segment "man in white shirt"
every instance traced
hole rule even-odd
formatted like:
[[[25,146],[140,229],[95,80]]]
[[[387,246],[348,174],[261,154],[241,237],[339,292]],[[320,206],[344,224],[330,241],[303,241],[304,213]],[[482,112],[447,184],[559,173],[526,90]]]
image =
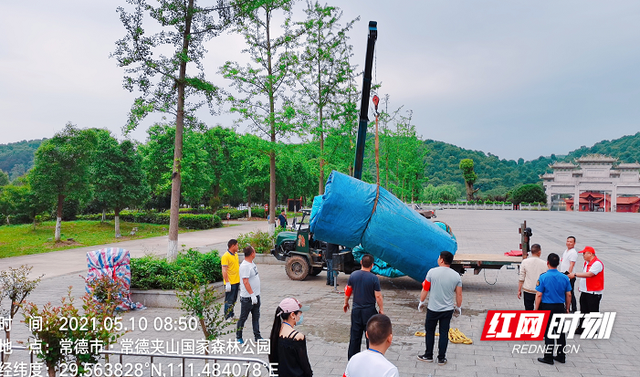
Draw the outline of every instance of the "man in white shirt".
[[[569,278],[581,277],[579,286],[580,296],[580,309],[581,313],[599,312],[599,307],[604,289],[604,263],[596,257],[596,253],[594,247],[586,246],[584,249],[578,252],[583,254],[584,261],[583,272],[570,274]],[[579,327],[575,333],[580,335],[583,331],[581,319]]]
[[[392,330],[392,325],[389,317],[383,314],[376,314],[371,317],[367,323],[366,330],[366,335],[369,341],[369,347],[366,351],[360,352],[351,357],[344,373],[342,377],[399,377],[399,373],[397,367],[387,360],[384,355],[391,344],[393,339]]]
[[[535,244],[531,246],[531,256],[522,261],[520,268],[520,274],[517,298],[520,299],[524,289],[524,302],[525,310],[534,310],[536,293],[536,285],[540,275],[548,270],[547,262],[541,259],[541,248],[539,244]]]
[[[575,265],[577,261],[578,255],[577,251],[575,249],[576,238],[573,236],[569,236],[566,241],[566,245],[567,249],[563,253],[560,260],[560,264],[558,267],[558,271],[567,275],[575,273]],[[576,299],[574,292],[575,277],[570,278],[570,282],[572,290],[571,293],[572,296],[571,301],[571,312],[577,311]]]
[[[244,259],[239,268],[239,273],[241,281],[240,288],[240,295],[241,313],[237,325],[236,339],[241,344],[245,343],[242,337],[243,328],[250,312],[252,317],[252,324],[255,341],[262,339],[259,328],[260,308],[260,279],[258,273],[257,266],[252,262],[255,258],[255,251],[252,246],[248,246],[243,249]]]

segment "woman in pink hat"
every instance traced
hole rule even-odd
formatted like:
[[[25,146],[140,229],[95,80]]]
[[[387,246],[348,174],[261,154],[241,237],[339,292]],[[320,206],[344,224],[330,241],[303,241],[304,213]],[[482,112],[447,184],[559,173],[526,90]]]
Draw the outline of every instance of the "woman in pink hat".
[[[276,310],[275,317],[270,338],[270,347],[269,362],[277,365],[278,377],[311,377],[313,373],[308,358],[305,335],[295,330],[295,326],[301,324],[303,320],[302,307],[299,301],[294,298],[285,298],[281,302]]]

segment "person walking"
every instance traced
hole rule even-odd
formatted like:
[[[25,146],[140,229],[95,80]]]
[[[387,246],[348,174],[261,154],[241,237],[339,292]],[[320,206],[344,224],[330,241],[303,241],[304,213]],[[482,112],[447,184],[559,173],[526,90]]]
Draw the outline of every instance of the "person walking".
[[[535,305],[536,287],[537,282],[540,275],[548,270],[547,262],[541,259],[541,248],[539,244],[535,244],[531,246],[531,256],[522,261],[520,268],[520,273],[517,297],[521,299],[524,290],[524,302],[525,310],[533,310]]]
[[[393,339],[391,319],[383,314],[376,314],[371,317],[367,323],[366,330],[366,336],[369,341],[369,345],[368,349],[353,356],[349,361],[345,371],[342,377],[399,377],[399,373],[397,367],[388,360],[384,356],[391,344]]]
[[[235,238],[228,241],[228,248],[221,258],[221,263],[223,279],[225,286],[225,296],[224,307],[225,319],[229,319],[234,317],[234,307],[237,300],[240,287],[239,265],[238,252],[238,242]]]
[[[418,309],[421,313],[425,305],[428,292],[429,298],[425,323],[425,332],[426,350],[424,354],[417,356],[418,360],[426,362],[433,362],[436,324],[439,324],[438,364],[443,365],[447,364],[446,354],[448,343],[448,335],[450,326],[450,322],[453,315],[457,316],[461,314],[462,296],[462,283],[460,275],[454,270],[449,267],[453,261],[453,254],[447,251],[442,251],[438,259],[438,267],[429,270],[423,283]]]
[[[594,312],[599,312],[599,308],[604,288],[604,263],[596,257],[596,253],[594,247],[586,246],[583,250],[579,251],[583,256],[584,261],[583,272],[570,274],[569,277],[580,277],[579,287],[580,295],[580,312],[584,314]],[[581,334],[583,331],[581,319],[579,328],[576,330],[576,334]]]
[[[536,288],[535,310],[549,310],[551,317],[555,314],[569,313],[571,302],[571,286],[569,277],[561,273],[557,270],[560,260],[559,256],[552,252],[547,258],[548,271],[540,275]],[[559,336],[557,339],[557,346],[554,345],[555,339],[550,338],[548,333],[549,319],[545,333],[545,348],[544,357],[536,359],[542,363],[553,365],[555,360],[561,363],[565,363],[566,357],[564,350],[566,343],[566,337],[564,332],[559,329],[555,329],[555,336],[559,331]],[[556,356],[553,356],[554,349],[557,349]]]
[[[569,236],[566,241],[566,245],[567,249],[563,253],[557,270],[566,275],[573,274],[577,260],[578,254],[575,248],[576,240],[575,236]],[[574,287],[576,279],[574,278],[570,278],[570,283],[572,288],[571,295],[572,293],[571,312],[577,311],[576,298],[574,292]]]
[[[281,301],[276,310],[270,337],[270,344],[269,363],[277,365],[277,375],[280,377],[311,377],[313,374],[308,356],[305,336],[296,330],[294,326],[302,324],[303,320],[302,306],[300,302],[294,298],[286,298]]]
[[[348,351],[348,359],[360,351],[363,334],[366,330],[366,325],[371,317],[379,312],[376,309],[376,302],[378,305],[380,314],[384,314],[383,307],[383,300],[379,280],[377,276],[371,272],[373,265],[374,258],[369,254],[365,254],[361,260],[361,269],[351,273],[345,288],[345,296],[343,308],[344,312],[348,313],[350,296],[353,294],[353,307],[351,313],[351,322],[350,339]],[[369,340],[365,342],[369,347]]]
[[[240,344],[244,344],[243,335],[243,328],[250,312],[252,317],[252,324],[255,341],[262,339],[259,328],[260,308],[260,280],[257,267],[253,261],[255,258],[255,251],[252,246],[248,246],[243,249],[244,259],[239,268],[239,273],[241,281],[240,290],[240,296],[241,312],[240,317],[237,323],[236,339]]]

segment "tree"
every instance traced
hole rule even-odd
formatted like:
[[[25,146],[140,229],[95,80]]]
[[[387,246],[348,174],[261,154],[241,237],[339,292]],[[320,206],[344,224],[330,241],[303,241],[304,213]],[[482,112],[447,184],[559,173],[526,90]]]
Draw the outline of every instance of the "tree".
[[[136,7],[133,13],[127,13],[123,7],[118,8],[121,20],[128,34],[116,43],[117,47],[113,55],[117,58],[119,66],[126,68],[127,75],[124,79],[124,87],[132,92],[136,87],[143,94],[134,101],[126,128],[127,131],[133,130],[146,115],[153,112],[158,112],[174,114],[176,127],[172,168],[171,205],[167,258],[172,261],[176,258],[178,250],[178,229],[183,157],[183,135],[185,123],[195,125],[194,111],[206,103],[212,112],[214,100],[218,94],[218,88],[205,78],[202,61],[207,51],[204,46],[205,42],[218,35],[227,26],[231,16],[232,7],[219,0],[214,7],[205,7],[197,5],[195,0],[160,0],[158,6],[149,5],[146,0],[127,0]],[[145,11],[158,24],[152,28],[160,27],[161,31],[155,34],[146,35],[143,25]],[[187,75],[187,67],[197,70],[195,74]],[[163,54],[170,49],[175,50],[169,57]],[[187,98],[198,97],[195,102],[188,102]]]
[[[80,130],[70,123],[63,130],[56,134],[53,138],[43,142],[36,152],[34,169],[30,172],[30,180],[32,189],[44,202],[57,202],[57,212],[55,232],[55,241],[59,243],[61,236],[61,224],[65,199],[86,199],[90,196],[89,185],[89,171],[90,159],[95,143],[95,132],[91,130]]]
[[[142,157],[142,165],[154,195],[159,198],[165,197],[170,194],[172,180],[171,173],[174,151],[174,143],[176,128],[169,124],[155,124],[148,129],[148,140],[146,144],[140,146],[140,153]],[[207,141],[204,134],[194,129],[187,129],[184,133],[181,192],[186,202],[192,205],[199,205],[212,185],[214,167],[210,162],[210,154],[207,147]]]
[[[93,183],[97,188],[95,193],[96,199],[106,207],[114,209],[115,237],[121,238],[119,213],[122,209],[142,203],[148,195],[149,191],[141,167],[141,157],[137,154],[134,144],[129,140],[125,140],[120,143],[108,132],[101,132],[98,136],[98,141],[93,163]]]
[[[545,192],[543,187],[537,184],[525,184],[518,187],[510,193],[509,192],[508,196],[512,203],[516,204],[525,203],[533,203],[537,202],[546,203],[547,199]]]
[[[339,8],[325,5],[321,6],[317,1],[313,3],[308,0],[306,10],[307,18],[302,24],[305,29],[303,51],[299,59],[300,64],[297,71],[297,79],[301,87],[299,91],[301,95],[302,107],[306,109],[312,108],[311,121],[311,133],[319,140],[319,177],[318,194],[323,195],[324,189],[325,140],[327,132],[327,124],[331,119],[331,114],[326,111],[332,104],[336,104],[339,96],[343,89],[342,85],[348,81],[352,75],[352,68],[349,62],[352,52],[352,46],[347,44],[347,33],[359,18],[349,22],[342,28],[339,23],[342,13]]]
[[[456,185],[450,184],[448,185],[434,186],[430,184],[429,186],[424,189],[423,194],[423,200],[433,202],[456,201],[460,198],[461,192]]]
[[[270,142],[268,149],[269,159],[269,216],[270,231],[275,230],[276,180],[276,152],[278,139],[295,131],[296,126],[294,120],[295,112],[292,99],[287,96],[287,89],[293,86],[296,57],[290,50],[294,41],[302,32],[289,29],[290,21],[289,13],[294,0],[263,0],[256,3],[258,7],[245,13],[247,17],[240,20],[236,25],[236,31],[243,35],[248,46],[246,50],[255,66],[249,64],[243,68],[238,63],[227,61],[220,69],[225,78],[232,80],[232,86],[239,92],[238,96],[231,95],[226,98],[232,103],[231,111],[239,113],[243,120],[249,120],[252,128],[268,138]],[[283,10],[285,14],[282,35],[273,37],[273,18],[277,10]]]
[[[8,174],[1,170],[0,171],[0,187],[8,185],[10,182]]]
[[[460,161],[459,167],[462,172],[465,183],[467,196],[467,200],[470,201],[474,200],[473,198],[474,194],[480,189],[474,189],[473,186],[478,177],[474,170],[474,163],[472,159],[464,159]]]
[[[244,191],[239,181],[239,175],[241,161],[246,155],[246,150],[241,147],[239,135],[232,129],[217,126],[211,128],[204,132],[204,148],[208,154],[208,159],[207,164],[212,169],[210,196],[214,198],[223,199],[227,202],[237,201],[244,202]],[[245,198],[250,202],[250,197]]]

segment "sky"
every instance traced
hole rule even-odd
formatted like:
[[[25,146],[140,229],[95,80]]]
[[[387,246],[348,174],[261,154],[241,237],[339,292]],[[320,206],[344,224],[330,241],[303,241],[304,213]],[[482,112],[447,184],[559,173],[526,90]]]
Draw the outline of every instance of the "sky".
[[[390,107],[413,111],[412,122],[423,139],[434,139],[508,159],[533,159],[554,153],[561,155],[580,147],[637,133],[640,128],[640,2],[636,0],[599,1],[594,0],[520,1],[507,0],[461,1],[454,0],[426,1],[336,0],[328,3],[344,10],[343,22],[361,16],[349,36],[355,50],[352,62],[363,70],[369,20],[378,21],[374,81],[382,84],[378,95],[390,95]],[[122,89],[123,71],[109,55],[124,32],[115,8],[127,5],[124,0],[83,1],[79,0],[34,0],[27,2],[0,2],[0,144],[52,136],[70,122],[81,128],[97,127],[110,129],[119,139],[135,94]],[[226,60],[245,61],[242,39],[236,35],[225,34],[207,43],[209,54],[205,63],[208,79],[224,87],[230,84],[216,72]],[[213,116],[205,112],[200,119],[210,125],[231,126],[234,118],[228,114]],[[144,142],[147,128],[160,117],[151,117],[130,136]],[[303,19],[304,13],[294,12],[294,19]]]

